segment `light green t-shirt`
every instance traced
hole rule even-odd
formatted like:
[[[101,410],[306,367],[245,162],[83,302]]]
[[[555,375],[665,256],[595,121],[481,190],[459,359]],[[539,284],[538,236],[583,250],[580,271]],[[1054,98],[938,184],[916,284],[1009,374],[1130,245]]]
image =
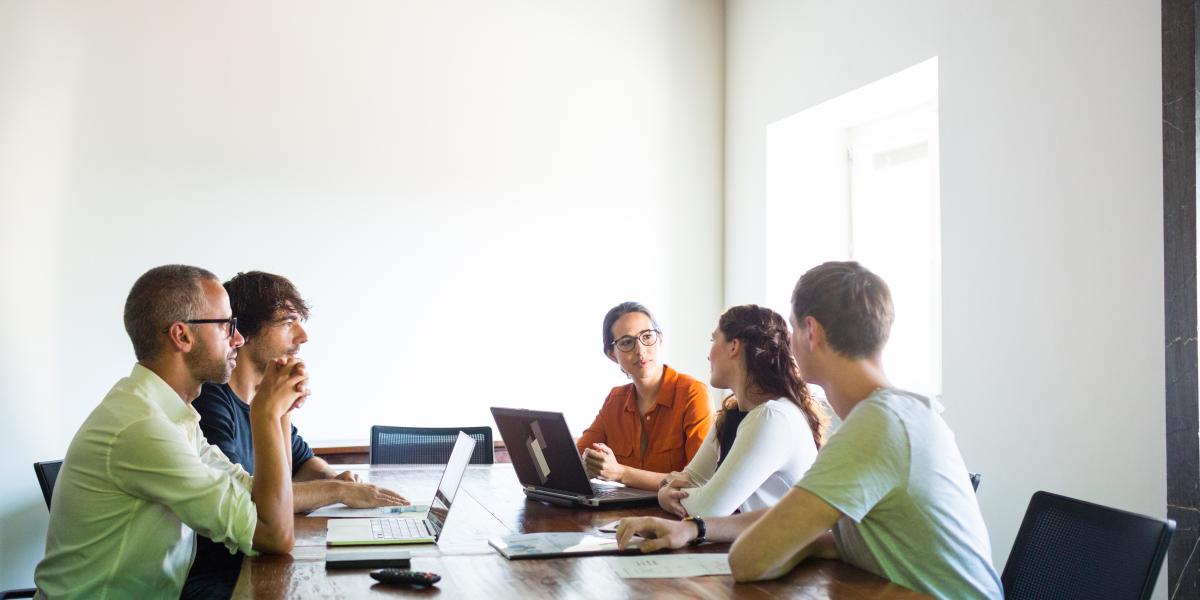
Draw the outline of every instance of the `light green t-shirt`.
[[[855,406],[797,486],[822,498],[843,514],[833,531],[842,560],[902,585],[941,599],[1002,599],[1001,583],[991,561],[989,537],[968,474],[951,431],[940,416],[940,406],[927,398],[897,389],[879,389]]]

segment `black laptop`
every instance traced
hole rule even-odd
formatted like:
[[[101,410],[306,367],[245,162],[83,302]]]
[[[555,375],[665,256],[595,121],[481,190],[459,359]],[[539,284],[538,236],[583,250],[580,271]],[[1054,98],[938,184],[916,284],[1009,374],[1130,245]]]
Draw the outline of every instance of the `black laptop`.
[[[651,504],[657,503],[657,493],[618,485],[607,485],[590,481],[562,413],[492,407],[491,411],[526,496],[532,499],[568,506],[609,507]]]

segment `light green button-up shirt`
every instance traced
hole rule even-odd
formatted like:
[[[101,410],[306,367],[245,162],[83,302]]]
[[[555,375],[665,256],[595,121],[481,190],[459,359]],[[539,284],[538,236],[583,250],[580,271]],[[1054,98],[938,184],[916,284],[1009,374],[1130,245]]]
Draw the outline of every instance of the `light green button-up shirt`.
[[[54,488],[45,556],[34,572],[40,598],[178,598],[195,554],[195,531],[251,556],[257,514],[251,499],[251,477],[239,466],[231,463],[217,447],[208,445],[199,427],[199,414],[156,374],[138,363],[128,377],[119,381],[81,426],[70,445]]]

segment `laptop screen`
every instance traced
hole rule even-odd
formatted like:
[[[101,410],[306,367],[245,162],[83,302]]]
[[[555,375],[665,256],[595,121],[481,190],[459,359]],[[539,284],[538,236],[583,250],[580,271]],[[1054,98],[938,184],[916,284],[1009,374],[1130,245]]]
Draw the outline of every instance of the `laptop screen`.
[[[496,422],[519,480],[523,485],[567,492],[584,496],[591,496],[593,491],[579,454],[562,413],[493,407],[491,411]]]
[[[428,518],[435,530],[439,534],[446,521],[450,507],[454,500],[464,473],[470,462],[476,443],[474,439],[460,431],[430,506]]]

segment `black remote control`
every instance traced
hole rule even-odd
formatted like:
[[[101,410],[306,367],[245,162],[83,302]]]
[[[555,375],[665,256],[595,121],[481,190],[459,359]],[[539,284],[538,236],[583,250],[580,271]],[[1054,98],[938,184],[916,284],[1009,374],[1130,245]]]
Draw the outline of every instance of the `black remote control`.
[[[402,585],[406,584],[424,587],[432,585],[440,581],[441,577],[435,573],[427,572],[422,572],[391,568],[371,572],[370,576],[381,583]]]

